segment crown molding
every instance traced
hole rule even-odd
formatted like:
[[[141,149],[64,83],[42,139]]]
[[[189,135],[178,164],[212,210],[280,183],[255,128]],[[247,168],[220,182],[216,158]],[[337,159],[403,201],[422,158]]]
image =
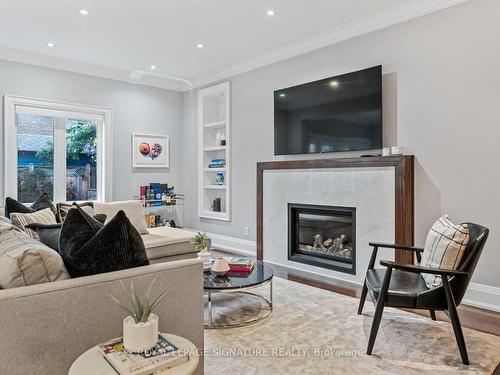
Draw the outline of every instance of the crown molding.
[[[4,48],[0,48],[0,59],[27,64],[40,66],[64,71],[120,81],[163,89],[183,92],[191,89],[191,83],[187,80],[165,76],[160,74],[142,71],[127,72],[111,68],[104,67],[58,58],[16,50]]]
[[[387,11],[381,12],[352,23],[336,28],[331,31],[287,46],[267,53],[246,61],[238,63],[200,78],[191,81],[193,88],[201,87],[219,81],[253,70],[316,50],[353,38],[379,30],[451,7],[465,2],[469,0],[413,0],[412,2],[393,8]]]

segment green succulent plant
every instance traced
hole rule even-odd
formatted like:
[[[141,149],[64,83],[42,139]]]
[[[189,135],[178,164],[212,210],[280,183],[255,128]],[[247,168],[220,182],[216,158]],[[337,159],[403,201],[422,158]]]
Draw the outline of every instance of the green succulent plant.
[[[193,237],[192,242],[197,250],[202,251],[206,248],[206,240],[210,239],[209,238],[207,234],[199,232]]]
[[[133,281],[131,281],[130,290],[127,289],[120,279],[120,284],[125,293],[127,293],[129,296],[131,307],[127,307],[127,306],[112,295],[110,296],[114,302],[118,304],[122,308],[133,318],[136,324],[143,322],[143,323],[148,321],[150,315],[158,305],[161,300],[167,295],[167,290],[163,291],[154,301],[150,302],[150,299],[153,286],[157,279],[157,276],[151,283],[148,288],[145,296],[142,301],[139,298],[135,289]]]

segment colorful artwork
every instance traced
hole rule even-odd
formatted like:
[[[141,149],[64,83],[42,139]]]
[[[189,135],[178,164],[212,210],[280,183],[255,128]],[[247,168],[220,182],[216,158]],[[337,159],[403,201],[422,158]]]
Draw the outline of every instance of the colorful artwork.
[[[133,168],[139,168],[143,167],[148,168],[154,167],[161,168],[169,168],[169,137],[165,136],[142,134],[134,133],[132,136],[132,144]]]
[[[154,159],[158,157],[162,152],[163,147],[158,143],[156,143],[151,146],[148,143],[144,142],[139,145],[138,151],[143,155],[149,157],[154,160]]]

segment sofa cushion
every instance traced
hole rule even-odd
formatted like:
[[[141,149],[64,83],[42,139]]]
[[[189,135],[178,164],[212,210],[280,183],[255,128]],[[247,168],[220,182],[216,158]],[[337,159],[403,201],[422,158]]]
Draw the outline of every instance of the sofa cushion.
[[[149,234],[143,235],[142,237],[149,259],[153,259],[188,253],[196,252],[196,250],[191,242],[193,235],[193,233],[181,229],[166,227],[149,228]]]
[[[106,224],[111,221],[118,211],[122,210],[126,215],[132,224],[137,230],[141,234],[147,234],[148,232],[145,219],[144,209],[142,205],[142,201],[136,200],[129,201],[122,201],[106,203],[96,202],[94,204],[94,210],[96,214],[103,214],[107,215]]]
[[[0,288],[4,289],[31,285],[66,279],[70,278],[60,255],[55,251],[29,236],[13,225],[0,221]]]
[[[12,223],[20,229],[25,232],[31,237],[37,240],[39,239],[39,237],[35,230],[25,227],[29,224],[35,223],[46,224],[56,224],[56,219],[53,213],[50,208],[47,208],[36,212],[28,213],[18,213],[20,212],[11,213],[10,216]]]
[[[69,211],[62,226],[59,243],[59,249],[69,273],[73,277],[85,276],[143,266],[149,263],[141,236],[130,222],[125,213],[120,210],[105,226],[84,212],[80,207]]]
[[[31,213],[45,209],[50,208],[54,215],[57,216],[57,211],[54,205],[50,199],[47,193],[44,192],[33,204],[29,207],[18,201],[12,198],[7,197],[5,203],[5,216],[10,219],[10,214],[15,212],[20,213]]]
[[[425,244],[420,265],[427,267],[454,270],[458,269],[465,250],[469,241],[469,230],[467,224],[453,224],[446,214],[434,223],[428,233]],[[440,275],[429,274],[423,273],[422,275],[428,287],[438,287],[442,285],[442,280]]]
[[[56,217],[59,223],[62,223],[69,210],[77,205],[82,208],[82,210],[92,216],[95,214],[94,209],[94,203],[92,202],[83,202],[79,203],[73,202],[72,204],[68,203],[57,203],[56,207],[57,213]]]

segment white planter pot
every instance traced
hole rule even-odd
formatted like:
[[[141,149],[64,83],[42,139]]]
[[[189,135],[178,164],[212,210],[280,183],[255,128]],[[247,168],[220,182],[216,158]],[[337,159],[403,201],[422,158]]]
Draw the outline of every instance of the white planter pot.
[[[144,351],[150,349],[158,343],[158,317],[154,314],[150,314],[148,321],[144,323],[135,323],[134,319],[130,316],[126,317],[123,321],[123,341],[125,349],[130,352],[135,353]]]
[[[198,255],[198,259],[202,260],[203,262],[203,269],[206,270],[211,268],[212,264],[210,261],[210,258],[212,254],[205,250],[203,251],[201,251],[195,255]]]

